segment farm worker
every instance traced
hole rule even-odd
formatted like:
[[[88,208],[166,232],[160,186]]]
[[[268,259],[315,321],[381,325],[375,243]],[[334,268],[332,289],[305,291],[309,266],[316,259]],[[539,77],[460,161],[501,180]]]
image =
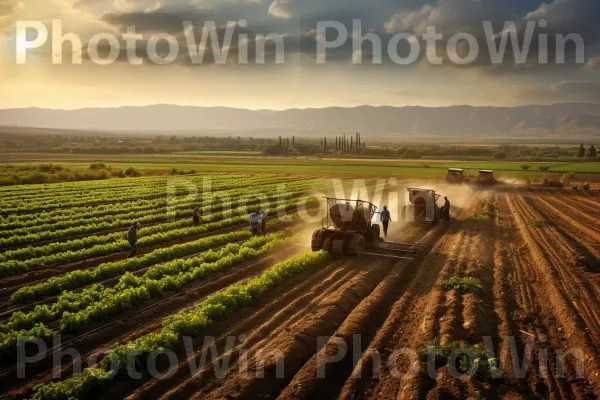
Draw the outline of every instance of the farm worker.
[[[141,228],[141,224],[134,222],[134,224],[128,229],[127,238],[128,242],[131,247],[131,251],[128,255],[128,258],[134,257],[137,253],[137,231]]]
[[[198,207],[197,206],[194,210],[193,218],[193,222],[195,226],[198,226],[200,223],[202,214],[202,210]]]
[[[264,210],[260,210],[261,222],[261,231],[262,235],[266,235],[266,229],[268,217],[268,215]]]
[[[384,206],[380,216],[380,220],[381,220],[383,226],[384,236],[387,237],[387,235],[389,223],[391,221],[391,217],[390,212],[387,207],[388,206]]]
[[[443,217],[446,221],[450,221],[450,210],[451,204],[446,195],[445,198],[444,196],[445,202],[443,208],[442,207],[443,213]]]
[[[261,215],[259,211],[257,209],[250,217],[250,223],[253,235],[254,236],[256,236],[258,232],[259,228],[259,224],[261,221]]]

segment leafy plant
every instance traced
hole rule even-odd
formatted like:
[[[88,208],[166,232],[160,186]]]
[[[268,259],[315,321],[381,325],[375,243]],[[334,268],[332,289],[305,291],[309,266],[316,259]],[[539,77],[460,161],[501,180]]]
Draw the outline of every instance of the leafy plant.
[[[455,290],[462,294],[473,293],[480,293],[484,291],[484,289],[480,282],[476,279],[472,277],[464,277],[454,276],[449,279],[442,281],[442,288],[447,291]]]
[[[490,219],[490,215],[488,211],[487,210],[483,210],[481,211],[477,211],[474,216],[473,218],[474,220],[483,221],[489,221]]]
[[[498,368],[498,360],[488,355],[484,346],[477,344],[473,346],[463,345],[458,342],[451,342],[444,345],[427,345],[420,348],[417,353],[422,363],[423,362],[435,361],[435,366],[439,367],[443,365],[448,365],[451,361],[456,363],[455,367],[459,373],[465,374],[472,371],[477,378],[483,380],[488,380],[493,378]],[[456,356],[455,360],[450,358]]]

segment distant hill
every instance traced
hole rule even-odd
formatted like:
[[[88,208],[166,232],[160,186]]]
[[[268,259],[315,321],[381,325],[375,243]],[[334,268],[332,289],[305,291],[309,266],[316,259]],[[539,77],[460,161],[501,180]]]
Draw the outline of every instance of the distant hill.
[[[257,133],[257,136],[274,135],[292,132],[315,136],[359,132],[365,137],[392,138],[438,137],[443,138],[464,138],[539,137],[563,139],[579,137],[600,138],[600,105],[580,103],[549,105],[537,105],[514,107],[483,107],[457,106],[436,108],[420,107],[380,107],[364,106],[352,108],[292,109],[280,111],[239,109],[223,107],[201,107],[166,105],[155,105],[140,107],[98,108],[86,108],[75,110],[60,110],[33,108],[0,110],[0,125],[59,129],[112,131],[165,132],[178,133],[208,131],[212,134],[236,132],[240,134]]]

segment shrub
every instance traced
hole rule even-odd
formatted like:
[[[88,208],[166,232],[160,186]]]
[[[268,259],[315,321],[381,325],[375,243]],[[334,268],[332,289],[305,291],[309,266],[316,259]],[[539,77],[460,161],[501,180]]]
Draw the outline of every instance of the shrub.
[[[499,152],[495,154],[494,153],[494,158],[499,160],[503,160],[507,158],[507,154],[504,152]]]
[[[125,176],[132,177],[137,177],[142,176],[142,173],[132,167],[130,167],[124,171]]]
[[[548,166],[541,166],[540,165],[539,170],[543,172],[547,172],[548,171],[550,167]]]
[[[524,164],[520,166],[521,169],[525,171],[529,170],[531,167],[531,166],[527,164]]]
[[[104,163],[98,162],[96,163],[94,163],[90,164],[89,169],[94,170],[103,170],[108,169],[106,165]]]

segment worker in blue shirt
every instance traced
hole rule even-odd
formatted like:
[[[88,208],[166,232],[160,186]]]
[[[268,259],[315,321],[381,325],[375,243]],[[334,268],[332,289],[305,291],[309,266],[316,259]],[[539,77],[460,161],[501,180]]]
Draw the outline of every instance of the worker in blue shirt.
[[[259,227],[259,223],[261,222],[262,218],[262,217],[259,211],[257,209],[250,217],[250,223],[253,235],[254,236],[258,235]]]
[[[261,220],[260,226],[262,235],[266,235],[266,231],[268,218],[268,214],[263,210],[260,210]]]
[[[380,219],[382,223],[383,228],[384,236],[387,237],[388,227],[391,220],[391,216],[389,211],[385,205],[380,215]]]

